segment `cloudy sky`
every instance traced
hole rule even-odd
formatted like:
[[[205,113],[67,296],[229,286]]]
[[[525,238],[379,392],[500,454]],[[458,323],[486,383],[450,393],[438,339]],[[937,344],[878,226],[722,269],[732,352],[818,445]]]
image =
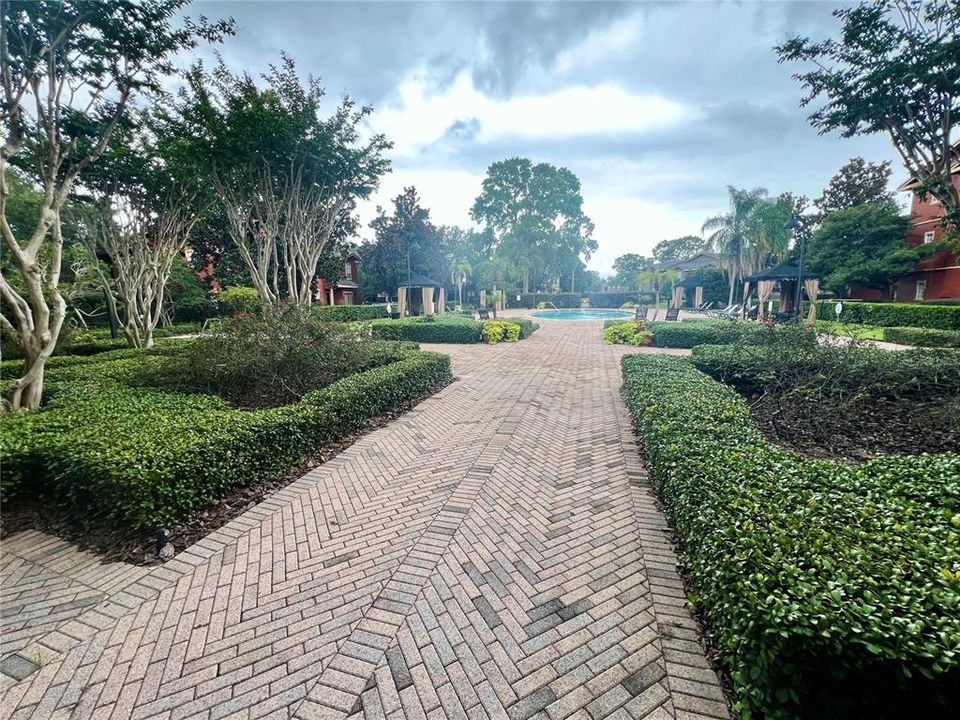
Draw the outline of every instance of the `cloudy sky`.
[[[566,166],[581,179],[587,214],[594,220],[599,248],[588,265],[608,273],[615,257],[626,252],[648,253],[659,240],[698,232],[704,219],[725,209],[727,184],[817,195],[831,176],[848,158],[859,155],[873,161],[894,160],[896,182],[905,176],[885,136],[850,139],[818,136],[797,104],[801,94],[789,67],[778,65],[772,46],[791,34],[821,37],[837,30],[831,12],[837,2],[423,3],[391,2],[332,3],[261,0],[257,2],[197,2],[192,12],[235,17],[239,32],[220,49],[229,66],[257,73],[286,51],[302,71],[322,78],[332,102],[343,93],[375,108],[370,126],[393,140],[393,168],[373,202],[360,210],[366,221],[406,185],[416,186],[436,223],[470,225],[468,211],[490,163],[515,155]]]

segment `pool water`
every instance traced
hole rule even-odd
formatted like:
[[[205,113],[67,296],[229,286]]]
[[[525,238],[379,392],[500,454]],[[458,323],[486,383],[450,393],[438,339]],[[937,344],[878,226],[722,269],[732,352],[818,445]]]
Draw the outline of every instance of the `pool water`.
[[[543,319],[566,320],[590,320],[594,321],[616,319],[626,319],[634,316],[634,312],[613,310],[540,310],[532,313],[532,317]]]

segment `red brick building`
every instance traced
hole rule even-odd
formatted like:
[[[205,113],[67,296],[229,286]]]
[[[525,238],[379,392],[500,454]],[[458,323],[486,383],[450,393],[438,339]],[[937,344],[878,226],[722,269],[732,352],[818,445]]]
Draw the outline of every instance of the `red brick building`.
[[[359,295],[359,271],[360,257],[355,253],[351,253],[346,256],[341,272],[341,277],[334,283],[319,278],[315,279],[315,297],[318,303],[324,305],[350,305],[361,304],[361,299]]]
[[[941,299],[960,299],[960,260],[954,252],[947,250],[919,261],[915,271],[899,278],[893,287],[893,299],[899,302],[918,302]],[[940,220],[943,215],[943,207],[931,196],[921,196],[913,192],[911,207],[911,225],[905,242],[911,247],[923,244],[940,242],[946,230]],[[960,158],[952,167],[954,186],[960,189]],[[912,179],[900,186],[899,190],[912,192],[917,184]],[[954,153],[960,153],[960,142],[954,145]]]

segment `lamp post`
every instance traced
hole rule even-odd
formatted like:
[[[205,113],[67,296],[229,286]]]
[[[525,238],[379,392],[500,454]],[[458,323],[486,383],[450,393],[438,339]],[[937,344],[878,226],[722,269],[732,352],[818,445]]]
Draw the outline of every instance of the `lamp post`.
[[[798,321],[802,314],[801,295],[805,242],[804,238],[802,235],[799,240],[800,244],[800,250],[797,279],[797,285],[795,293],[795,313]],[[791,236],[795,235],[795,231],[801,227],[799,217],[794,213],[786,223],[784,227],[790,231]]]

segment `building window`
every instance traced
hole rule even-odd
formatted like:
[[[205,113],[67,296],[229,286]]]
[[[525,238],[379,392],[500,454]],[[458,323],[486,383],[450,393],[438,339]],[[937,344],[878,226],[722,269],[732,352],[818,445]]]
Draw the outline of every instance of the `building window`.
[[[348,262],[346,262],[344,268],[344,278],[348,279],[352,279],[351,264]]]
[[[934,242],[935,236],[935,231],[928,231],[924,233],[923,240],[924,244],[929,244]]]
[[[915,300],[920,301],[924,300],[925,291],[926,287],[926,280],[920,280],[916,282],[915,296]]]

